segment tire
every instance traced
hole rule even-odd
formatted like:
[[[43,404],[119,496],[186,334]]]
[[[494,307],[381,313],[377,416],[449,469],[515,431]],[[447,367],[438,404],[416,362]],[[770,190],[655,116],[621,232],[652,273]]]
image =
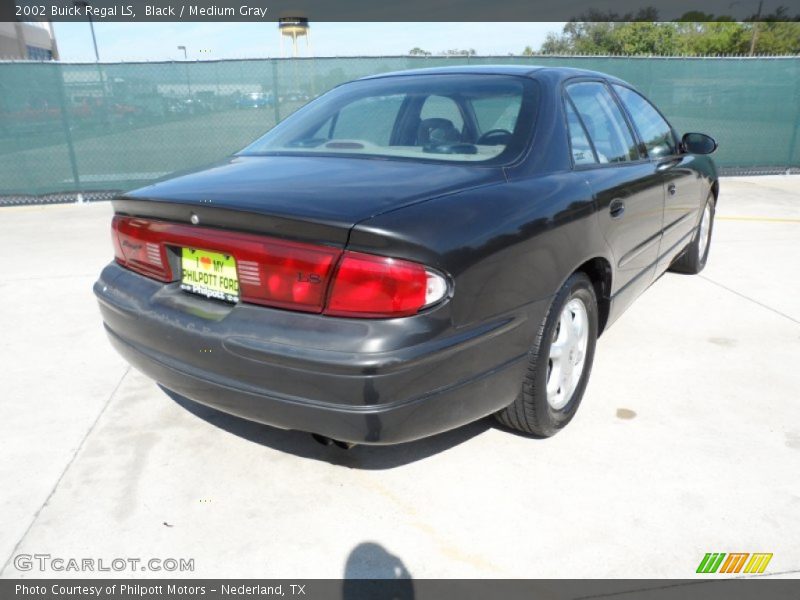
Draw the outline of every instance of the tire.
[[[566,426],[574,416],[580,404],[589,379],[596,345],[598,326],[598,309],[594,288],[589,278],[580,272],[572,275],[557,293],[541,325],[529,353],[527,371],[520,394],[513,403],[495,414],[498,421],[507,427],[523,433],[541,437],[550,437]],[[582,320],[586,338],[566,323],[567,318],[572,325]],[[580,373],[575,373],[574,362],[577,358],[582,360]],[[555,345],[561,348],[560,358],[551,353]],[[552,393],[548,393],[548,383],[550,379]],[[561,381],[568,383],[556,386]],[[568,379],[562,380],[560,374]]]
[[[699,222],[692,240],[683,252],[670,266],[669,270],[675,272],[694,275],[700,273],[705,267],[708,257],[713,230],[715,210],[715,200],[713,195],[709,195],[705,205]],[[707,218],[707,229],[704,236],[704,222]]]

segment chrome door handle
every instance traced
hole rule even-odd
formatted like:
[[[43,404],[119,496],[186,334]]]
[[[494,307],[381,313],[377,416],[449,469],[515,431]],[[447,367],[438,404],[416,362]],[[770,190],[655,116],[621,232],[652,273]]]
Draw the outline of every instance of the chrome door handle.
[[[681,162],[681,158],[667,158],[657,163],[656,167],[656,171],[664,171],[673,167],[677,165]]]
[[[625,206],[624,202],[620,199],[615,199],[610,202],[609,208],[609,212],[612,218],[618,218],[622,216],[625,210]]]

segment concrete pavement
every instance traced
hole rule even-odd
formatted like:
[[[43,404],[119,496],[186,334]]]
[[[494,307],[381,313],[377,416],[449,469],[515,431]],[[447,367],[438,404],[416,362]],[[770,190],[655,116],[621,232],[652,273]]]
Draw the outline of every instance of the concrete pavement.
[[[210,577],[321,577],[409,575],[419,577],[691,577],[705,552],[772,552],[768,574],[794,577],[800,575],[800,287],[797,262],[800,251],[800,177],[724,178],[708,268],[699,276],[665,275],[601,338],[588,391],[574,423],[553,439],[533,440],[504,431],[488,419],[430,439],[394,447],[358,447],[348,452],[317,445],[308,435],[252,424],[173,397],[123,362],[106,341],[90,286],[112,254],[109,236],[110,204],[0,209],[0,251],[4,266],[0,286],[0,357],[4,373],[0,407],[0,559],[3,577],[84,576],[92,573],[18,570],[14,556],[39,553],[65,558],[194,559],[194,571],[168,575]],[[125,570],[110,575],[164,576],[166,572]]]

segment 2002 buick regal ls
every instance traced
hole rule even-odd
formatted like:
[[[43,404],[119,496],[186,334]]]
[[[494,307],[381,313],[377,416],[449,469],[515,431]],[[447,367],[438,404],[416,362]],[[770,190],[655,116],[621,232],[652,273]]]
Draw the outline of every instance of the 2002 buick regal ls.
[[[306,105],[241,152],[214,166],[151,185],[115,198],[112,228],[116,259],[104,269],[94,288],[111,342],[129,362],[173,392],[225,412],[286,429],[306,431],[340,445],[397,443],[435,434],[494,413],[508,427],[539,436],[552,436],[572,420],[587,386],[598,336],[666,269],[697,274],[706,264],[718,190],[716,168],[708,156],[717,146],[709,136],[689,132],[680,139],[660,112],[629,84],[601,73],[563,68],[467,67],[410,71],[370,77],[342,85]]]

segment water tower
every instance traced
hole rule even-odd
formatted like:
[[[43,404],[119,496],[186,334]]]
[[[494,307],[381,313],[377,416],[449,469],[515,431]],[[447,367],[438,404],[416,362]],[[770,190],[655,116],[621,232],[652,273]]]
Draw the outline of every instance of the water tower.
[[[307,18],[303,17],[284,17],[278,19],[280,37],[281,57],[284,57],[284,38],[289,37],[292,41],[292,57],[298,57],[298,38],[305,38],[306,44],[306,56],[311,56],[310,26]]]

